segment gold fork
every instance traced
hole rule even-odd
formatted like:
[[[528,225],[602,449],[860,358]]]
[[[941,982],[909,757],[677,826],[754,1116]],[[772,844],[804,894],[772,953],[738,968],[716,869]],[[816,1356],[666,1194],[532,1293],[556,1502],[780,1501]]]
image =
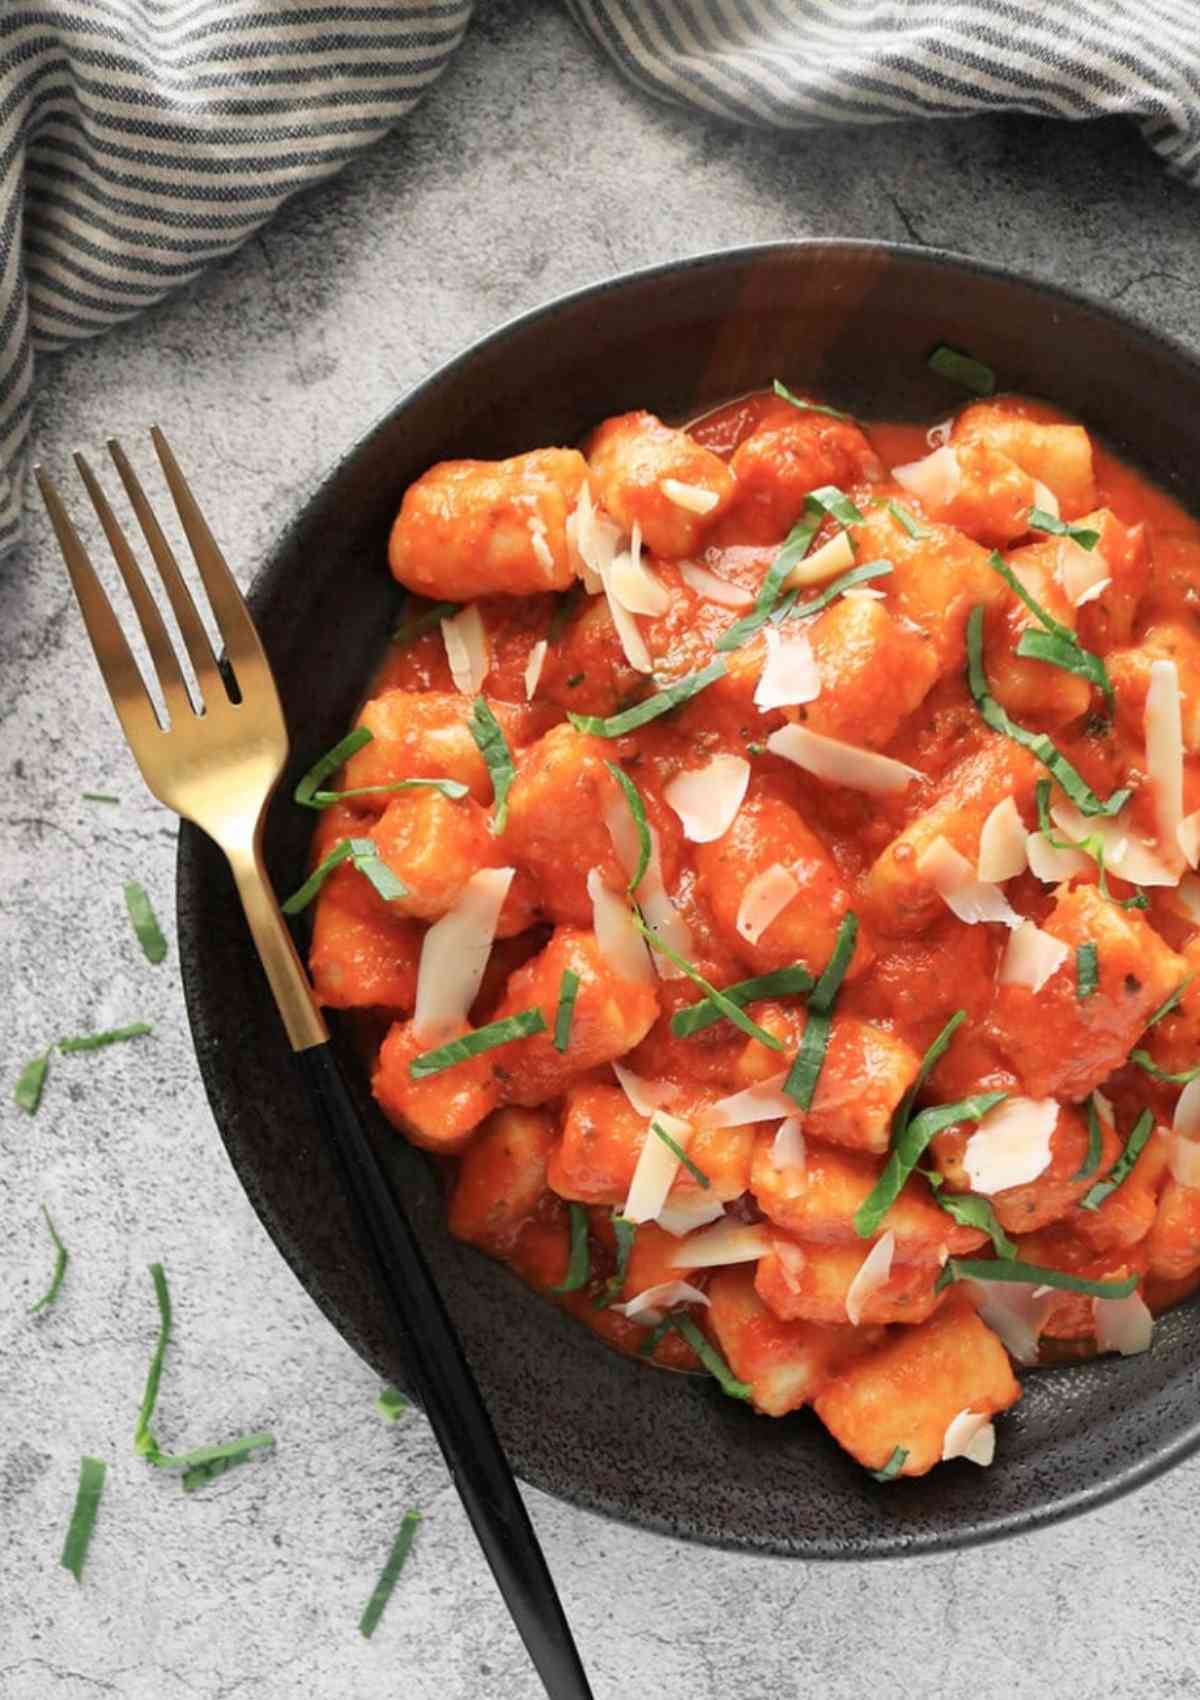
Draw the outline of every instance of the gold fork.
[[[74,457],[132,603],[165,702],[168,725],[162,726],[124,633],[52,480],[41,466],[35,471],[104,681],[145,782],[160,802],[209,833],[228,858],[246,917],[309,1096],[347,1197],[364,1252],[375,1270],[404,1362],[510,1611],[552,1700],[590,1700],[590,1689],[541,1549],[480,1394],[402,1205],[389,1185],[337,1067],[326,1026],[265,873],[261,852],[262,818],[289,757],[286,724],[271,669],[244,600],[161,430],[154,426],[151,437],[224,644],[226,666],[219,664],[170,545],[119,442],[107,444],[159,573],[199,687],[200,712],[193,706],[178,656],[128,541],[84,455]]]

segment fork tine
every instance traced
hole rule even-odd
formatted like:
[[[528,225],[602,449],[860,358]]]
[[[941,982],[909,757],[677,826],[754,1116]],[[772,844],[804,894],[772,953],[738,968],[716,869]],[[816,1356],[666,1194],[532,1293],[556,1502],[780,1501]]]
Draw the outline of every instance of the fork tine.
[[[172,721],[194,711],[178,660],[158,607],[151,595],[124,533],[111,509],[104,492],[84,455],[78,452],[73,457],[109,543],[139,621],[149,654],[164,694],[169,715]]]
[[[152,426],[151,434],[167,483],[208,595],[243,697],[247,694],[248,679],[239,674],[239,667],[246,663],[258,663],[262,676],[253,668],[247,669],[257,686],[272,681],[269,664],[242,595],[160,428]]]
[[[154,707],[120,625],[55,486],[45,469],[39,466],[34,469],[39,489],[63,556],[99,668],[128,741],[136,752],[140,741],[161,730]]]
[[[109,438],[107,445],[157,567],[198,682],[202,698],[207,701],[213,691],[225,691],[210,642],[187,584],[182,575],[175,557],[134,470],[118,440]]]

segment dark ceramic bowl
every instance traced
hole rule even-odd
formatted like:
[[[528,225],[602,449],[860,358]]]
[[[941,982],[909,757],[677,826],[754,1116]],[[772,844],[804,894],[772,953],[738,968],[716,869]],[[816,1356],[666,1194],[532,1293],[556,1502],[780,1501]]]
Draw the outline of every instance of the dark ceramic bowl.
[[[544,443],[572,443],[604,416],[643,406],[677,418],[780,377],[866,415],[935,420],[963,399],[925,365],[939,341],[968,350],[995,368],[1003,387],[1040,394],[1073,411],[1169,490],[1187,493],[1200,461],[1200,367],[1189,354],[1114,314],[1055,290],[956,257],[874,244],[804,242],[725,252],[615,279],[566,297],[499,330],[419,385],[336,465],[266,561],[250,597],[287,709],[295,757],[267,824],[267,861],[279,890],[299,881],[312,819],[285,800],[300,772],[347,729],[398,601],[385,564],[385,539],[403,489],[433,462],[449,456],[501,457]],[[824,1558],[927,1552],[1022,1531],[1108,1500],[1189,1454],[1200,1439],[1200,1308],[1188,1303],[1161,1320],[1151,1354],[1035,1373],[1017,1410],[1001,1422],[997,1463],[987,1472],[957,1461],[920,1480],[880,1488],[804,1412],[779,1422],[757,1417],[706,1380],[663,1374],[617,1356],[490,1260],[448,1237],[438,1182],[428,1161],[380,1121],[348,1046],[344,1059],[459,1329],[516,1472],[563,1499],[657,1530],[748,1550]],[[179,931],[188,1006],[203,1077],[233,1164],[270,1234],[314,1300],[383,1378],[403,1384],[405,1376],[319,1146],[222,857],[198,831],[184,827],[179,854]]]

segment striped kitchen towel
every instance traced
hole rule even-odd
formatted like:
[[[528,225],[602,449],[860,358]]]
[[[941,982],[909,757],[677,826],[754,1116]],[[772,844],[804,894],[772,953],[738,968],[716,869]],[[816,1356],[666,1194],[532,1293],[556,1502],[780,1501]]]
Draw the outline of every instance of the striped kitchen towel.
[[[0,0],[0,554],[19,538],[23,464],[35,351],[59,349],[131,316],[236,247],[299,188],[336,170],[405,114],[444,67],[466,28],[473,0]],[[783,129],[1013,110],[1074,119],[1118,113],[1130,116],[1174,170],[1200,182],[1200,0],[566,0],[578,23],[639,87],[657,97],[726,119]]]

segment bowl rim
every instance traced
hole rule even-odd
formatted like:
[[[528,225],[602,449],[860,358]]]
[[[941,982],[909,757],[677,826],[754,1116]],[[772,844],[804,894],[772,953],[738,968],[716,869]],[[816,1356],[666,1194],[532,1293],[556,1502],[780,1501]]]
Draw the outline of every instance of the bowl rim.
[[[734,267],[783,255],[883,254],[911,263],[988,279],[1055,302],[1112,326],[1125,340],[1155,348],[1187,369],[1200,387],[1200,357],[1171,334],[1080,291],[998,262],[944,248],[866,238],[796,237],[720,247],[611,274],[577,286],[511,316],[437,364],[370,420],[299,492],[292,515],[273,536],[253,574],[247,596],[253,614],[271,569],[346,467],[393,418],[470,364],[485,350],[543,319],[632,286],[722,265]],[[861,1562],[964,1550],[1053,1525],[1108,1504],[1157,1478],[1200,1450],[1200,1406],[1193,1420],[1141,1457],[1067,1493],[1023,1507],[980,1516],[968,1526],[909,1533],[899,1524],[894,1535],[872,1536],[870,1545],[857,1550],[845,1543],[820,1538],[802,1551],[776,1543],[682,1527],[669,1518],[640,1510],[635,1518],[583,1485],[548,1480],[541,1469],[522,1463],[517,1474],[529,1485],[568,1504],[622,1524],[716,1548],[761,1556],[832,1562]],[[354,1322],[324,1289],[313,1290],[311,1257],[264,1214],[243,1144],[227,1136],[224,1106],[218,1107],[218,1048],[201,1040],[217,1033],[218,1024],[200,996],[199,951],[184,912],[189,870],[201,832],[183,821],[176,842],[176,913],[184,997],[199,1070],[226,1155],[267,1235],[312,1301],[354,1351],[364,1355]],[[898,1492],[912,1491],[915,1484],[901,1483]],[[1182,1303],[1200,1303],[1200,1294]]]

